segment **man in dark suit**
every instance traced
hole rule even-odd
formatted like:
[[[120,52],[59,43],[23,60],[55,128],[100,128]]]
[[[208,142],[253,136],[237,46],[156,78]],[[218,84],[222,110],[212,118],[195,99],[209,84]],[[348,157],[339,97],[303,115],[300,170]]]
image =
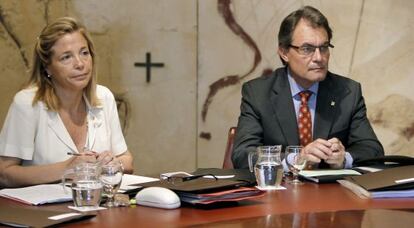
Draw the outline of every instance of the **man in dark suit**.
[[[384,155],[383,148],[376,136],[366,116],[366,108],[362,94],[360,84],[350,79],[328,72],[328,65],[330,54],[332,31],[325,16],[313,7],[306,6],[288,15],[283,21],[278,34],[279,44],[278,53],[285,67],[277,69],[271,74],[249,81],[243,85],[242,94],[241,112],[238,123],[232,159],[235,168],[248,168],[248,153],[255,150],[257,146],[266,145],[300,145],[304,146],[302,153],[313,167],[318,166],[334,168],[350,168],[355,161]],[[302,108],[303,103],[310,114],[309,134],[303,127],[303,115]],[[304,90],[308,95],[304,101],[301,95]]]

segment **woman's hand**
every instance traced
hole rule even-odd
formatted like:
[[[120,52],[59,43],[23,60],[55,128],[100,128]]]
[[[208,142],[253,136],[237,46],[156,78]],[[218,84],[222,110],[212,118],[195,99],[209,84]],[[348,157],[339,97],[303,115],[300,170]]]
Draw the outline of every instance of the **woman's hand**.
[[[109,163],[113,161],[117,161],[118,160],[114,154],[110,151],[105,151],[101,153],[98,153],[96,158],[98,163],[99,162],[102,165],[104,165]]]

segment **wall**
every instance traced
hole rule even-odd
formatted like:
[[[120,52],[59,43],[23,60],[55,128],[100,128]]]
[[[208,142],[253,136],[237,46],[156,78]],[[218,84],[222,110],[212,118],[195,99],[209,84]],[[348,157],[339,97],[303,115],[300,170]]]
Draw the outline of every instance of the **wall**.
[[[414,59],[413,48],[413,17],[414,2],[402,0],[393,1],[381,0],[353,0],[349,1],[333,0],[292,1],[276,0],[256,0],[222,1],[199,1],[199,86],[199,119],[198,130],[200,135],[212,137],[208,140],[204,138],[198,139],[198,155],[199,167],[220,166],[228,128],[237,124],[239,109],[242,83],[259,76],[268,69],[274,69],[282,65],[276,52],[278,27],[285,16],[303,5],[311,5],[318,8],[328,19],[333,30],[333,43],[335,47],[331,52],[329,70],[358,81],[362,84],[363,92],[368,111],[368,116],[378,137],[383,144],[386,154],[395,154],[414,155],[413,137],[414,133],[413,95],[414,69],[411,63]],[[209,86],[221,81],[223,86],[214,94],[214,98],[209,100],[208,113],[205,119],[201,118],[203,107],[211,90]],[[230,14],[220,13],[218,6],[230,8]]]
[[[334,0],[291,1],[279,0],[151,0],[124,0],[120,1],[104,0],[1,0],[0,5],[0,124],[2,124],[13,96],[27,78],[35,38],[45,24],[60,16],[75,16],[87,26],[97,46],[99,65],[99,83],[109,87],[117,96],[127,142],[136,159],[135,165],[137,174],[156,174],[167,171],[180,170],[191,171],[198,167],[221,167],[227,131],[230,126],[236,125],[239,112],[241,86],[243,82],[259,76],[264,72],[281,66],[277,53],[277,31],[282,19],[293,10],[308,4],[317,7],[327,16],[334,31],[333,43],[336,47],[331,51],[330,71],[361,81],[370,119],[378,136],[385,148],[387,154],[413,154],[414,119],[412,89],[414,69],[412,65],[413,55],[413,17],[414,2],[402,0],[352,0],[348,1]],[[134,66],[134,62],[144,62],[146,52],[151,52],[153,61],[165,63],[164,68],[152,68],[151,82],[145,82],[145,70]]]

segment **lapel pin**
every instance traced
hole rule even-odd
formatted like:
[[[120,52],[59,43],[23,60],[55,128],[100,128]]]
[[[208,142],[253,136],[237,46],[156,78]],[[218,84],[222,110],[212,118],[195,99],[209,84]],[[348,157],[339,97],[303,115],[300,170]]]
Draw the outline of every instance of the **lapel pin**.
[[[335,101],[331,101],[331,105],[330,103],[331,106],[335,106]]]

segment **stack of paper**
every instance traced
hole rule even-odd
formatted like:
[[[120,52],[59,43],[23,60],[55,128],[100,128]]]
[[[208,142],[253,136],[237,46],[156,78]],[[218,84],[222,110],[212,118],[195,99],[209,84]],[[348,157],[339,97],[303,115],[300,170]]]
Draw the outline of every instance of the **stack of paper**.
[[[72,200],[72,196],[70,188],[66,187],[66,192],[61,184],[45,184],[43,185],[39,185],[21,188],[14,188],[4,189],[0,190],[0,196],[3,197],[12,199],[27,204],[35,205],[39,205],[48,203],[65,202]]]
[[[347,176],[357,175],[361,175],[360,173],[354,170],[348,169],[342,169],[336,170],[328,169],[324,169],[322,170],[304,170],[300,171],[299,175],[303,178],[314,182],[321,183],[336,182],[336,180],[341,179]]]
[[[129,174],[124,174],[122,178],[122,180],[120,188],[118,191],[119,193],[123,193],[127,191],[130,191],[135,189],[142,188],[139,184],[149,182],[156,181],[160,179],[142,176],[133,175]]]
[[[42,185],[37,185],[28,187],[18,188],[12,188],[4,189],[0,190],[0,197],[9,198],[26,204],[35,205],[40,205],[48,203],[52,203],[65,202],[72,201],[72,195],[70,187],[65,187],[66,192],[61,184],[44,184]],[[124,174],[119,192],[121,193],[132,190],[142,188],[138,184],[154,181],[159,179],[154,178],[132,175]]]

